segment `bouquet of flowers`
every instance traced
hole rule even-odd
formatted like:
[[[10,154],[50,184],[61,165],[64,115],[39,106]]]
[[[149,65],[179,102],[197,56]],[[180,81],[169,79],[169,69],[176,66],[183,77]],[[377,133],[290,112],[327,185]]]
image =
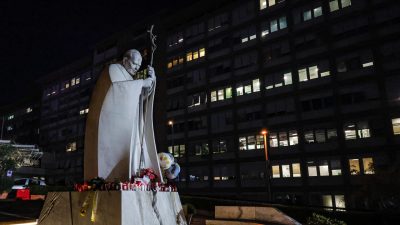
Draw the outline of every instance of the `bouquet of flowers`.
[[[142,169],[140,172],[140,177],[144,179],[149,179],[150,182],[156,182],[157,176],[152,168],[148,168],[146,169]]]

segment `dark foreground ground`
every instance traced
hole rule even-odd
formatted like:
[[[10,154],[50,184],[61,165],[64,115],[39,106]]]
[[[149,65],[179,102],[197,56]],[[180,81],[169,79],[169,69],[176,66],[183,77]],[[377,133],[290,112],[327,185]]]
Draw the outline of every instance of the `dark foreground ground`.
[[[205,224],[205,219],[213,219],[214,209],[215,205],[267,206],[271,206],[275,207],[301,223],[306,223],[308,217],[314,212],[331,218],[335,218],[344,221],[349,225],[357,224],[368,225],[391,225],[400,224],[400,212],[383,212],[361,211],[355,211],[339,212],[329,211],[322,209],[306,207],[280,205],[276,204],[266,204],[251,202],[212,198],[189,196],[181,196],[182,204],[192,204],[196,209],[196,213],[192,219],[192,224],[196,225]],[[40,200],[31,201],[11,200],[0,200],[0,224],[8,224],[12,221],[30,221],[38,219],[43,205],[44,201]]]
[[[40,200],[33,201],[11,200],[1,200],[0,203],[0,224],[6,224],[6,222],[13,221],[35,220],[39,217],[44,201]]]

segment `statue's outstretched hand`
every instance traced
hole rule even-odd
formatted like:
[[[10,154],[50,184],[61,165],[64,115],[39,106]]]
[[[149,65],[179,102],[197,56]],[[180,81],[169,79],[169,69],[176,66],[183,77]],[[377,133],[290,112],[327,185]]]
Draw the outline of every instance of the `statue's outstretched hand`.
[[[154,68],[152,66],[148,65],[148,74],[152,79],[156,79]]]

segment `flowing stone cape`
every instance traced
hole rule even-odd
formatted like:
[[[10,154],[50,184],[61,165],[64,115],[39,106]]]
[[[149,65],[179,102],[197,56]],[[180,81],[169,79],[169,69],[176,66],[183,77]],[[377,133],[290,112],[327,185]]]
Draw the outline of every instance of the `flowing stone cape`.
[[[101,177],[107,180],[111,181],[115,179],[125,180],[129,180],[129,170],[133,176],[138,171],[140,162],[141,134],[144,125],[143,151],[144,168],[153,168],[161,182],[162,178],[157,153],[154,136],[153,123],[153,104],[155,91],[153,91],[147,96],[142,96],[142,89],[148,87],[149,81],[154,85],[151,89],[155,90],[155,82],[150,79],[142,80],[134,80],[121,64],[112,64],[103,71],[100,76],[93,92],[89,108],[89,113],[87,117],[85,139],[84,164],[84,179],[87,180],[97,177]],[[143,124],[143,112],[145,112],[145,121]]]

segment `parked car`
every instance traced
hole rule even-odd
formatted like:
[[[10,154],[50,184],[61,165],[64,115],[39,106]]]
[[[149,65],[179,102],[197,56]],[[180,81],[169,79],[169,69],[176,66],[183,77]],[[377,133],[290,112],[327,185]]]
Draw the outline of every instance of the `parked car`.
[[[31,198],[30,188],[34,186],[46,186],[45,182],[43,180],[32,178],[19,178],[14,181],[14,184],[10,193],[8,193],[8,199],[13,199],[30,200]]]
[[[12,187],[13,190],[26,189],[30,187],[31,186],[38,185],[43,186],[47,185],[45,183],[45,181],[39,179],[31,178],[19,178],[14,181],[14,185]]]

